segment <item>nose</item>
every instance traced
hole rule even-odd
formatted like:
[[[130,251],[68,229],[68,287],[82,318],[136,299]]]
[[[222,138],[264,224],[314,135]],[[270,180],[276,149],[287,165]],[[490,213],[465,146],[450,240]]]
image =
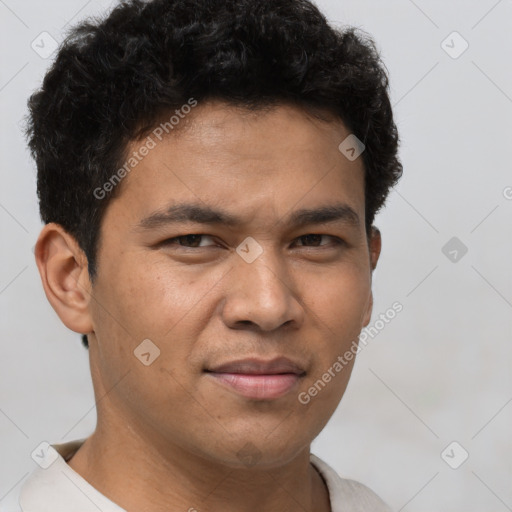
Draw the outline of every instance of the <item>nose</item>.
[[[235,254],[234,259],[234,267],[228,274],[227,290],[222,310],[223,322],[232,329],[239,329],[251,327],[264,331],[272,331],[284,325],[290,328],[297,328],[304,322],[304,309],[299,298],[294,280],[286,269],[284,264],[277,256],[273,256],[269,250],[250,264]]]

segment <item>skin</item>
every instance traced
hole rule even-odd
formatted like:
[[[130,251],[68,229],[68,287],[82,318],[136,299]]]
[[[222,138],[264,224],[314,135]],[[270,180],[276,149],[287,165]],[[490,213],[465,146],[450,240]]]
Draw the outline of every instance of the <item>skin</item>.
[[[47,298],[65,325],[75,332],[88,334],[90,365],[97,405],[98,425],[68,464],[108,498],[130,512],[152,511],[269,512],[297,511],[324,512],[331,510],[326,485],[309,461],[311,443],[332,415],[346,390],[354,359],[306,405],[297,400],[300,392],[307,391],[351,345],[370,320],[372,308],[371,276],[380,255],[381,241],[377,228],[367,236],[365,225],[364,169],[361,156],[351,163],[337,148],[349,133],[341,121],[320,121],[294,106],[282,105],[268,112],[251,113],[220,103],[211,102],[197,106],[177,130],[157,145],[122,182],[119,196],[110,203],[102,222],[97,275],[92,284],[87,273],[87,260],[74,239],[55,223],[43,227],[36,246],[36,259]],[[274,400],[249,400],[214,379],[203,370],[211,366],[250,356],[267,360],[283,355],[300,363],[306,373],[292,391]],[[242,218],[241,225],[171,224],[150,230],[137,229],[137,224],[152,212],[183,201],[220,208]],[[297,209],[322,207],[342,202],[352,208],[360,218],[357,225],[344,221],[300,226],[289,225],[285,219]],[[143,339],[149,339],[160,349],[160,356],[146,367],[133,353]],[[254,262],[248,264],[235,250],[250,235],[264,251]],[[165,245],[160,242],[190,234],[205,234],[203,238],[175,240]],[[254,458],[249,464],[236,454],[243,448]],[[130,151],[140,147],[141,141],[132,143]]]

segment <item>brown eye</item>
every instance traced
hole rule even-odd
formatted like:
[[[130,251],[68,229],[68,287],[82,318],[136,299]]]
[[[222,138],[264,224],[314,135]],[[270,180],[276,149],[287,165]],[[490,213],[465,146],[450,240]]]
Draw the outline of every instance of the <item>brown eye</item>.
[[[333,236],[321,234],[309,234],[299,237],[298,240],[303,240],[302,246],[307,246],[320,247],[334,245],[339,245],[344,242],[340,239]],[[332,240],[332,244],[326,243],[328,244],[321,244],[322,237],[329,238]]]
[[[201,245],[202,239],[207,238],[212,238],[208,235],[200,234],[188,234],[177,237],[168,239],[162,242],[162,245],[174,245],[186,247],[191,248],[196,248],[205,247],[205,245]]]

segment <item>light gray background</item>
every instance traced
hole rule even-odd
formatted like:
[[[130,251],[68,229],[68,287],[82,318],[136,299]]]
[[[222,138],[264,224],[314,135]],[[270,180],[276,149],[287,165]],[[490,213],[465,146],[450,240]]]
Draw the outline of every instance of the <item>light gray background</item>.
[[[388,200],[388,207],[376,218],[383,235],[383,253],[373,282],[376,301],[372,323],[397,300],[404,308],[360,353],[348,391],[328,426],[313,444],[313,452],[331,464],[340,474],[367,483],[397,511],[512,511],[512,374],[511,370],[512,306],[511,234],[512,202],[510,151],[512,143],[512,0],[415,0],[318,0],[318,4],[332,22],[358,26],[375,37],[390,73],[392,99],[402,142],[403,178]],[[75,0],[28,1],[0,0],[2,64],[0,68],[1,139],[1,164],[0,215],[1,239],[0,292],[2,346],[0,364],[0,498],[15,492],[35,465],[29,455],[41,441],[55,442],[89,436],[95,426],[96,416],[87,355],[77,335],[63,327],[44,295],[32,252],[40,227],[35,185],[35,169],[19,130],[29,94],[39,84],[51,60],[39,57],[30,44],[44,30],[60,41],[68,24],[87,16],[104,12],[111,2]],[[453,440],[469,452],[469,458],[457,469],[450,468],[440,454]],[[469,43],[469,47],[457,60],[449,56],[440,44],[455,30]],[[468,248],[467,254],[454,263],[443,254],[442,248],[454,235]],[[453,36],[447,42],[455,52],[462,47]],[[463,453],[458,446],[449,456],[452,463]]]

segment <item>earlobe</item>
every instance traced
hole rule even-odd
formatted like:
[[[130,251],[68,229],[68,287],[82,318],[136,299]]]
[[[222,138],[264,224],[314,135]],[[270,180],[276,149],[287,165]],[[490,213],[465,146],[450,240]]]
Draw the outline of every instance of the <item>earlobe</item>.
[[[68,328],[78,333],[91,333],[93,329],[89,308],[91,289],[87,268],[87,259],[75,239],[64,230],[59,224],[50,223],[44,226],[38,238],[35,248],[35,254],[36,262],[41,278],[46,297],[61,320]]]

